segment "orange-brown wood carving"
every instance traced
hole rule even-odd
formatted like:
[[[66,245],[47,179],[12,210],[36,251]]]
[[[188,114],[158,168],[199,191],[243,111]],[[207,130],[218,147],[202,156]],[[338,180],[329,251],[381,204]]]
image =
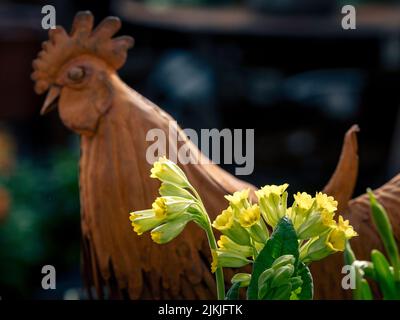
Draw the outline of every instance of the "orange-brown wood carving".
[[[42,50],[33,64],[34,70],[32,76],[37,94],[48,93],[41,112],[43,115],[57,105],[62,123],[81,136],[80,187],[84,272],[87,286],[96,288],[98,298],[164,299],[175,298],[198,299],[215,298],[215,283],[210,271],[208,246],[204,234],[198,227],[191,225],[175,240],[165,245],[154,244],[149,236],[138,237],[132,230],[128,219],[130,211],[148,208],[157,194],[158,182],[149,178],[150,165],[146,159],[146,150],[150,143],[146,141],[146,134],[150,129],[159,128],[168,136],[169,126],[173,119],[162,110],[125,84],[118,76],[116,71],[124,64],[128,50],[133,44],[133,39],[127,36],[112,38],[120,28],[120,20],[114,17],[106,18],[93,30],[93,16],[88,12],[81,12],[76,15],[69,35],[61,26],[49,31],[49,40],[44,42]],[[224,195],[241,189],[254,187],[236,178],[213,164],[188,164],[181,167],[202,197],[212,219],[227,206]],[[358,163],[355,133],[358,128],[352,128],[346,136],[342,156],[337,169],[326,190],[346,204],[351,197],[356,179]],[[341,262],[334,264],[322,263],[324,275],[317,283],[317,296],[323,298],[338,298],[341,293],[318,291],[333,281],[329,273],[340,272]],[[192,151],[193,163],[205,163],[205,158],[187,138],[180,128],[176,127],[181,142],[176,146],[168,142],[166,155],[174,159],[178,150],[184,142]],[[366,248],[378,247],[379,241],[368,237],[364,238]],[[354,205],[349,217],[360,215]],[[360,238],[365,236],[361,230]]]
[[[49,32],[49,41],[45,42],[37,60],[35,60],[33,78],[36,82],[35,91],[40,94],[49,91],[42,110],[43,114],[50,110],[57,99],[59,112],[62,122],[69,128],[81,136],[80,188],[84,260],[84,272],[89,284],[96,287],[98,297],[104,297],[103,287],[108,287],[111,298],[211,298],[215,296],[215,286],[208,261],[208,251],[204,234],[195,225],[190,225],[178,239],[166,245],[157,245],[147,236],[137,237],[129,223],[129,211],[148,208],[156,196],[159,185],[155,180],[149,178],[150,166],[146,160],[146,150],[149,144],[146,140],[146,134],[150,129],[159,128],[167,132],[172,118],[156,106],[121,81],[116,72],[125,62],[127,49],[133,45],[133,39],[129,37],[111,38],[120,28],[120,19],[109,17],[93,30],[93,16],[87,12],[80,12],[76,16],[69,36],[61,26]],[[206,201],[209,212],[215,217],[226,205],[223,195],[249,186],[214,165],[189,165],[182,168]],[[167,156],[173,157],[177,150],[173,146]],[[178,128],[179,134],[183,137],[183,132]],[[196,147],[188,142],[191,148]]]

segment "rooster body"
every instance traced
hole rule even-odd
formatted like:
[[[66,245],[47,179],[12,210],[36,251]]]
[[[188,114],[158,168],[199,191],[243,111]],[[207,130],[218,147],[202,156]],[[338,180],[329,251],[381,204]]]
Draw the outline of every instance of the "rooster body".
[[[181,142],[166,146],[166,157],[175,158],[180,147],[185,143],[193,160],[183,168],[194,187],[207,193],[199,193],[204,197],[209,214],[214,218],[226,205],[223,195],[240,189],[253,187],[242,182],[213,164],[204,164],[206,159],[188,139],[170,116],[128,86],[118,76],[115,70],[125,62],[126,50],[134,43],[130,37],[111,38],[121,26],[117,18],[107,18],[93,31],[93,16],[87,12],[77,13],[70,36],[60,27],[50,32],[50,41],[44,44],[44,49],[34,63],[36,87],[37,92],[49,91],[41,114],[48,112],[57,98],[60,118],[67,127],[81,136],[80,186],[84,271],[87,286],[96,288],[97,298],[165,298],[208,299],[215,298],[215,284],[210,269],[209,252],[205,235],[197,226],[189,225],[176,241],[161,246],[153,243],[149,236],[138,237],[132,230],[129,221],[129,212],[148,208],[157,194],[158,182],[149,178],[150,165],[146,159],[146,151],[149,146],[146,135],[149,130],[156,128],[161,129],[167,137],[172,124]],[[101,47],[106,52],[98,53]],[[65,55],[64,62],[60,56]]]
[[[146,159],[146,133],[156,127],[167,133],[173,119],[139,94],[125,85],[117,76],[110,79],[114,97],[109,112],[100,121],[94,136],[82,135],[81,144],[80,180],[82,211],[82,224],[85,258],[86,273],[91,283],[96,284],[99,296],[103,296],[102,287],[106,286],[112,289],[115,279],[117,285],[111,295],[118,298],[125,291],[130,298],[212,298],[215,294],[215,287],[209,266],[206,239],[198,227],[190,225],[176,241],[162,246],[153,243],[150,237],[143,236],[139,238],[132,231],[128,220],[128,213],[134,209],[146,209],[157,195],[158,182],[149,178],[150,165]],[[186,165],[183,169],[196,188],[204,190],[202,183],[207,183],[207,194],[210,214],[216,216],[223,208],[223,195],[248,186],[238,181],[215,166]],[[168,148],[170,158],[178,153],[171,144]],[[225,178],[217,182],[213,176]],[[181,129],[176,130],[182,135]]]

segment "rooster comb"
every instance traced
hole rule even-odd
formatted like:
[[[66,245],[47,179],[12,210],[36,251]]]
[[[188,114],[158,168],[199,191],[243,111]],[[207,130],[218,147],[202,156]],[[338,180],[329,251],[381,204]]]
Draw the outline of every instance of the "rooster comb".
[[[133,38],[128,36],[123,36],[112,38],[121,28],[121,23],[118,17],[106,17],[93,31],[94,18],[91,12],[87,11],[77,12],[69,35],[62,26],[58,26],[54,29],[49,29],[49,40],[42,43],[42,50],[38,53],[38,58],[33,61],[33,69],[32,78],[35,82],[35,91],[39,94],[45,93],[54,81],[60,68],[68,61],[81,55],[86,54],[99,57],[116,70],[124,65],[127,55],[127,50],[133,46]]]

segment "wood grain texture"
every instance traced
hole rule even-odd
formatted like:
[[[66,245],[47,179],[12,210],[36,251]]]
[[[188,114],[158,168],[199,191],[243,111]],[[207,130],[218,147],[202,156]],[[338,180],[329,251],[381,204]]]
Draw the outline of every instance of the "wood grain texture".
[[[178,238],[166,245],[158,245],[152,242],[148,234],[138,237],[133,231],[127,220],[130,211],[148,208],[157,195],[159,181],[149,178],[150,165],[145,158],[146,150],[150,143],[146,141],[146,134],[150,129],[158,128],[168,133],[169,123],[174,123],[172,118],[131,89],[125,86],[118,77],[113,77],[112,84],[116,94],[113,104],[106,116],[101,119],[95,135],[91,137],[82,136],[82,149],[80,177],[82,212],[82,227],[86,252],[85,259],[93,267],[87,269],[91,283],[98,283],[99,295],[102,297],[101,284],[104,283],[111,287],[110,281],[115,278],[118,291],[127,290],[129,298],[162,298],[166,295],[172,298],[212,298],[215,294],[215,284],[209,269],[209,253],[204,232],[191,223]],[[222,195],[250,186],[223,171],[215,165],[188,165],[182,167],[189,179],[205,201],[207,209],[212,218],[228,205]],[[173,146],[167,156],[173,158],[177,151]],[[196,148],[188,140],[189,148]],[[180,135],[184,133],[178,128]]]
[[[359,160],[358,157],[358,151],[357,134],[360,128],[356,125],[354,125],[346,132],[341,153],[338,164],[331,178],[323,190],[323,192],[333,196],[338,202],[338,212],[344,212],[347,208],[348,202],[352,197],[357,180]]]

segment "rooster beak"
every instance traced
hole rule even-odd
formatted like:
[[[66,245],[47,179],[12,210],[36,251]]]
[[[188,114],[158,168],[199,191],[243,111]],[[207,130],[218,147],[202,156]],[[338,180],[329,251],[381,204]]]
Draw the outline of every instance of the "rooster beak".
[[[58,100],[61,90],[62,89],[58,86],[55,85],[51,86],[45,100],[41,110],[39,114],[43,115],[49,112],[54,109],[57,105]]]

